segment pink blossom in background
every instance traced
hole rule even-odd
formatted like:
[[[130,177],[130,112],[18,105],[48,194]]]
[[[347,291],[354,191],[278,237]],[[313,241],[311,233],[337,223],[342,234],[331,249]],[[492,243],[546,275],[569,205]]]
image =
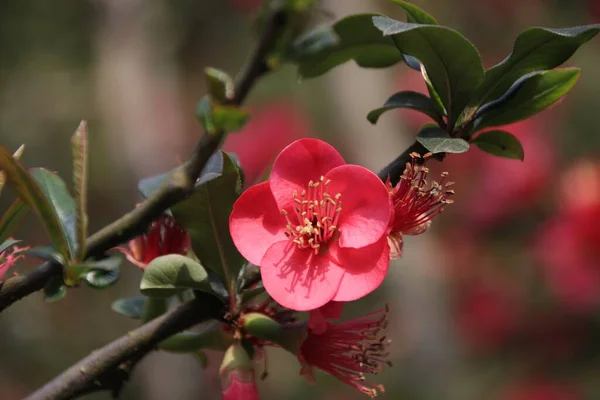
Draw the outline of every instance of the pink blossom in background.
[[[228,386],[223,391],[223,400],[259,400],[260,398],[258,389],[254,379],[248,380],[237,371],[232,371],[227,378],[229,379]]]
[[[17,247],[16,244],[9,247],[0,253],[0,283],[2,283],[4,277],[9,270],[15,265],[17,261],[25,256],[23,252],[29,249],[29,247]]]
[[[225,151],[236,154],[242,167],[245,177],[246,187],[256,183],[265,173],[281,150],[298,138],[313,136],[308,121],[308,117],[296,106],[287,100],[283,100],[261,106],[251,110],[251,119],[241,131],[228,135],[223,147]]]
[[[577,388],[569,384],[554,382],[550,380],[542,379],[537,379],[513,385],[515,386],[508,389],[498,398],[501,400],[583,400],[584,398]]]
[[[543,226],[536,241],[535,253],[548,281],[549,288],[563,304],[571,310],[585,312],[600,306],[600,163],[581,161],[562,176],[560,188],[560,209],[557,215]]]
[[[389,267],[389,248],[387,244],[386,233],[392,211],[388,192],[382,181],[372,172],[361,166],[346,164],[340,154],[328,144],[316,139],[300,139],[284,149],[275,161],[269,181],[253,186],[244,192],[234,205],[230,220],[230,231],[236,247],[247,260],[260,267],[264,287],[272,298],[284,307],[300,311],[314,310],[331,301],[351,301],[366,296],[381,284]]]

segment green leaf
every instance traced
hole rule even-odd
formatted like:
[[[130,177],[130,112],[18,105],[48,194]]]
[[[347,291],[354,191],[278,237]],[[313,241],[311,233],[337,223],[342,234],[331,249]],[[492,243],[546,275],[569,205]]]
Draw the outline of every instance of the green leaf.
[[[600,24],[556,29],[537,27],[528,29],[520,33],[515,41],[512,53],[500,63],[486,71],[485,78],[478,91],[476,104],[481,105],[497,98],[507,91],[517,79],[530,72],[540,70],[549,70],[561,65],[571,57],[579,47],[592,38],[600,31]]]
[[[143,311],[142,318],[144,322],[147,322],[158,317],[163,314],[168,310],[169,303],[171,298],[167,297],[148,297]]]
[[[469,143],[463,139],[459,138],[453,138],[445,131],[437,127],[427,127],[422,129],[417,136],[417,141],[423,145],[426,149],[435,154],[438,153],[461,153],[466,152],[469,148]]]
[[[83,260],[85,256],[85,241],[88,233],[87,206],[88,163],[88,149],[87,126],[86,121],[82,121],[71,139],[73,159],[73,181],[76,204],[76,232],[78,248],[75,257],[76,260]]]
[[[146,302],[148,298],[145,296],[134,296],[118,299],[112,303],[111,308],[116,312],[127,317],[135,319],[142,319],[143,312]]]
[[[66,263],[63,256],[55,250],[53,246],[38,246],[25,251],[24,253],[29,256],[37,257],[43,260],[55,263],[62,264]]]
[[[0,243],[9,238],[19,226],[22,220],[29,210],[29,207],[20,199],[16,199],[11,205],[0,219]]]
[[[371,68],[380,68],[390,66],[402,61],[402,56],[390,38],[383,37],[379,31],[373,26],[372,17],[378,14],[356,14],[344,18],[338,21],[330,29],[318,29],[299,39],[294,45],[294,58],[298,65],[299,74],[305,78],[311,78],[319,76],[327,72],[331,69],[353,59],[360,67]]]
[[[97,269],[89,272],[81,279],[89,286],[96,289],[104,289],[109,287],[113,285],[117,282],[120,277],[120,269],[106,270]]]
[[[495,130],[491,131],[480,133],[474,140],[470,142],[476,145],[482,150],[488,153],[505,158],[516,159],[523,161],[524,159],[524,151],[519,140],[510,133],[500,130]]]
[[[216,134],[219,132],[231,132],[241,130],[250,117],[250,113],[240,108],[233,106],[229,106],[214,104],[209,96],[205,96],[198,104],[196,110],[196,114],[197,118],[205,130],[210,134]]]
[[[406,108],[418,111],[429,116],[439,124],[443,124],[442,116],[438,114],[435,104],[432,99],[421,93],[410,91],[404,91],[395,94],[392,96],[385,102],[383,107],[373,110],[367,115],[367,119],[373,124],[375,124],[383,113],[389,110],[401,108]]]
[[[522,77],[499,99],[480,108],[475,116],[474,129],[479,130],[485,127],[505,125],[525,119],[542,111],[563,97],[576,83],[580,75],[580,70],[576,68],[563,68],[546,71],[536,71]]]
[[[154,297],[169,297],[187,289],[192,289],[214,294],[209,284],[208,275],[203,266],[189,258],[178,254],[171,254],[156,258],[148,264],[143,274],[140,287],[142,294]]]
[[[20,199],[29,205],[40,218],[54,246],[61,253],[65,261],[69,259],[69,246],[67,235],[64,231],[61,223],[53,206],[33,178],[7,150],[2,146],[0,146],[0,167],[6,175],[8,183],[16,190]]]
[[[16,160],[19,160],[24,152],[25,146],[23,143],[13,154],[13,158]],[[2,170],[0,167],[0,193],[1,193],[6,183],[6,175]]]
[[[391,36],[400,52],[415,57],[420,60],[426,70],[434,89],[439,95],[449,118],[449,126],[453,126],[460,114],[476,92],[483,79],[484,72],[480,56],[476,48],[465,38],[459,33],[449,28],[437,25],[427,25],[403,22],[382,16],[376,16],[372,18],[374,24],[386,36]]]
[[[202,369],[206,369],[208,366],[208,357],[204,351],[200,350],[197,350],[190,353],[197,359],[200,364]]]
[[[74,277],[75,282],[82,278],[90,287],[98,289],[104,289],[114,284],[120,276],[120,272],[119,268],[123,260],[121,256],[117,254],[114,254],[99,260],[91,259],[86,260],[83,262],[67,266],[66,271],[70,276]]]
[[[208,92],[214,100],[222,104],[233,98],[234,84],[232,78],[226,73],[220,70],[208,66],[204,71],[208,86]]]
[[[0,241],[0,253],[4,252],[6,250],[10,247],[19,242],[21,240],[9,239],[8,240]]]
[[[391,0],[392,2],[401,6],[405,10],[407,17],[407,21],[413,23],[425,24],[434,25],[438,25],[437,20],[432,16],[426,13],[426,12],[412,4],[399,0]]]
[[[194,193],[186,200],[172,207],[172,212],[178,224],[189,232],[194,252],[202,262],[204,266],[217,274],[225,282],[229,295],[233,295],[238,274],[245,261],[233,243],[229,231],[229,217],[233,208],[233,204],[239,196],[241,185],[237,168],[230,157],[223,152],[223,159],[222,174],[216,178],[203,183],[194,189]]]
[[[67,288],[64,283],[62,277],[59,275],[53,275],[48,281],[45,285],[43,290],[44,294],[44,301],[51,303],[59,300],[66,296],[67,292]]]

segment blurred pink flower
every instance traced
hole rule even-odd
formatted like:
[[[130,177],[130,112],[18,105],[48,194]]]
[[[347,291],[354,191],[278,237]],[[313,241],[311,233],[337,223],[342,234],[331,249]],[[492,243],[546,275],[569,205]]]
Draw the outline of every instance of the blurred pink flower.
[[[224,150],[236,154],[242,167],[245,177],[246,187],[256,183],[265,173],[270,165],[283,148],[299,138],[313,136],[308,123],[308,118],[302,113],[300,109],[288,101],[279,101],[251,110],[251,119],[241,131],[228,135],[223,147]]]
[[[583,397],[576,387],[568,384],[554,382],[543,379],[537,379],[521,383],[512,388],[510,388],[503,393],[500,398],[502,400],[582,400]]]
[[[29,247],[19,247],[15,245],[12,245],[0,253],[0,283],[3,282],[2,278],[15,264],[18,260],[24,257],[23,252],[29,249]]]
[[[572,310],[585,312],[600,305],[600,163],[582,161],[564,174],[561,181],[561,208],[558,215],[543,227],[536,242],[535,252],[544,270],[551,290],[564,305]]]

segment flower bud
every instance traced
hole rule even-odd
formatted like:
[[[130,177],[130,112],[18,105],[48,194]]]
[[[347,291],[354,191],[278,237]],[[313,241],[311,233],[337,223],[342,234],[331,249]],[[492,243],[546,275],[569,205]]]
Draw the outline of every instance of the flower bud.
[[[239,342],[235,342],[229,347],[224,356],[220,371],[223,393],[223,400],[259,400],[259,393],[255,382],[254,371],[252,361],[247,353]]]

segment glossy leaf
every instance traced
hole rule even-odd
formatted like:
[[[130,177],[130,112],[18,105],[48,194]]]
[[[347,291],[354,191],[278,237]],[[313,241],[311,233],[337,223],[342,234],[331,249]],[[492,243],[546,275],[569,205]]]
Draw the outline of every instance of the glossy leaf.
[[[440,98],[449,117],[449,125],[453,124],[476,92],[483,78],[484,72],[480,56],[476,48],[465,38],[459,33],[449,28],[437,25],[426,25],[399,21],[383,16],[375,16],[372,21],[378,29],[382,31],[385,36],[391,36],[401,53],[418,58],[425,68],[435,91],[439,94]]]
[[[87,206],[88,163],[88,148],[87,125],[86,121],[82,121],[71,139],[73,159],[73,182],[76,205],[76,223],[75,225],[78,248],[74,259],[83,260],[85,256],[85,241],[88,233]]]
[[[387,111],[394,109],[405,108],[411,109],[426,114],[438,123],[443,123],[442,117],[438,113],[435,105],[432,99],[421,93],[410,91],[404,91],[395,94],[392,96],[385,102],[383,107],[373,110],[367,115],[367,119],[373,124],[377,122],[380,116]]]
[[[29,206],[20,199],[16,199],[6,211],[0,219],[0,243],[12,236],[15,230],[19,227],[22,220],[25,216],[29,210]]]
[[[54,247],[58,250],[65,260],[69,259],[69,246],[67,235],[64,231],[61,223],[54,208],[41,189],[36,181],[4,147],[0,145],[0,167],[6,175],[8,184],[12,186],[18,194],[19,198],[29,205],[40,218],[46,231],[48,234]]]
[[[410,3],[404,1],[398,0],[390,0],[394,3],[402,7],[406,14],[407,18],[407,22],[423,24],[436,25],[439,23],[435,18],[416,6]]]
[[[122,298],[117,300],[112,303],[111,308],[116,312],[127,317],[135,319],[142,319],[142,317],[146,301],[148,298],[145,296],[134,296],[132,297]]]
[[[47,261],[60,264],[64,264],[66,262],[61,254],[56,251],[53,246],[45,245],[47,246],[40,246],[34,247],[29,249],[24,252],[26,255],[36,257],[41,259]]]
[[[294,58],[298,65],[299,74],[305,78],[317,77],[327,72],[331,69],[353,59],[360,67],[371,68],[380,68],[390,66],[402,61],[402,56],[390,38],[385,37],[373,26],[372,19],[376,14],[356,14],[340,19],[330,28],[316,30],[298,40],[294,46]]]
[[[226,73],[220,70],[208,66],[204,71],[208,86],[208,92],[214,100],[220,103],[225,103],[233,97],[234,84],[232,78]]]
[[[67,292],[67,288],[64,283],[62,277],[59,275],[53,275],[46,283],[43,290],[44,294],[44,301],[51,303],[59,300],[66,296]]]
[[[26,145],[22,145],[13,153],[13,157],[15,160],[19,160],[23,153]],[[6,183],[6,175],[0,167],[0,193],[1,193]]]
[[[81,279],[88,284],[88,286],[99,289],[104,289],[114,284],[120,276],[120,272],[119,269],[123,259],[119,254],[114,254],[99,260],[89,259],[73,265],[69,265],[66,269],[66,272],[76,281]]]
[[[226,285],[230,294],[235,292],[235,281],[242,266],[245,262],[233,243],[229,231],[229,218],[235,201],[239,196],[241,185],[237,168],[230,157],[223,152],[223,166],[221,175],[198,186],[190,198],[172,207],[172,212],[178,224],[189,232],[194,252],[202,262],[203,266],[217,274]]]
[[[500,99],[482,107],[478,112],[474,125],[474,130],[479,130],[485,127],[505,125],[528,118],[542,111],[563,97],[576,83],[580,74],[580,70],[576,68],[565,68],[553,70],[533,72],[519,79]]]
[[[556,29],[537,27],[528,29],[520,33],[515,41],[512,53],[500,63],[486,71],[485,78],[478,91],[476,103],[480,105],[486,103],[499,97],[510,88],[517,79],[530,72],[540,70],[549,70],[559,66],[569,59],[579,47],[592,38],[600,31],[600,24]]]
[[[422,129],[417,136],[417,141],[423,145],[427,150],[435,154],[438,153],[461,153],[466,152],[469,148],[469,143],[463,139],[459,138],[453,138],[445,131],[437,127],[427,127]]]
[[[519,140],[510,133],[500,130],[494,130],[481,133],[473,140],[471,142],[484,151],[491,154],[501,157],[513,159],[524,160],[524,151]]]
[[[203,266],[189,258],[178,254],[171,254],[155,258],[150,262],[144,271],[140,287],[142,294],[155,297],[169,297],[187,289],[191,289],[198,290],[209,293],[213,293],[208,279],[208,275]]]

